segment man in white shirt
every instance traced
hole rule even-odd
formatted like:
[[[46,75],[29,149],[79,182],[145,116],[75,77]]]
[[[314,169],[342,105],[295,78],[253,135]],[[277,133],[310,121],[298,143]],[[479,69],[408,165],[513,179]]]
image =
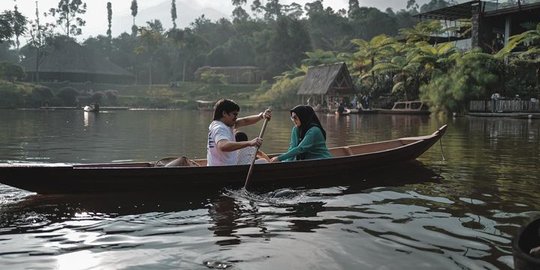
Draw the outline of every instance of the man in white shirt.
[[[240,127],[254,124],[263,119],[271,120],[271,111],[268,109],[256,115],[247,116],[242,118],[237,118],[241,107],[233,101],[226,99],[221,99],[215,104],[213,121],[210,123],[209,128],[207,148],[207,165],[210,166],[236,165],[238,160],[238,154],[236,150],[251,146],[259,147],[262,143],[262,138],[258,137],[248,141],[235,142],[234,129]]]

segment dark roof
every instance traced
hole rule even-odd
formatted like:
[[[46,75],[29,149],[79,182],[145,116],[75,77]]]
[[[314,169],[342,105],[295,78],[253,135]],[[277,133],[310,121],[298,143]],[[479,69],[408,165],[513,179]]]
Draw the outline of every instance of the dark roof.
[[[350,76],[349,72],[345,63],[335,63],[337,64],[322,65],[309,68],[306,76],[297,93],[299,95],[313,95],[336,94],[351,94],[355,93],[354,85]]]
[[[127,76],[132,77],[133,75],[129,72],[108,60],[104,57],[96,54],[84,47],[72,41],[67,41],[69,42],[57,43],[48,49],[45,54],[39,67],[39,72],[62,73],[97,74],[102,75]],[[35,63],[36,63],[35,56],[23,60],[21,64],[24,68],[26,72],[36,72]]]
[[[472,17],[472,4],[480,4],[481,1],[475,0],[451,6],[443,8],[421,13],[413,16],[422,19],[448,20],[469,19]]]
[[[514,13],[524,11],[536,10],[540,8],[540,3],[529,3],[525,4],[519,2],[515,4],[503,4],[487,1],[474,0],[459,4],[418,14],[413,16],[422,19],[449,20],[451,21],[461,19],[469,19],[472,17],[473,7],[477,5],[478,11],[484,16],[495,16]]]

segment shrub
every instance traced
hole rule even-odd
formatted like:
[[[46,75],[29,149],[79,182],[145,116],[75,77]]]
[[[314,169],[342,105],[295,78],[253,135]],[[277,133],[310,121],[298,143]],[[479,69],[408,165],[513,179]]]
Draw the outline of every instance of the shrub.
[[[65,106],[72,106],[77,105],[77,98],[79,94],[79,92],[75,89],[71,87],[62,87],[57,95],[57,96]]]
[[[95,92],[91,95],[90,99],[92,103],[98,103],[98,104],[103,102],[105,98],[105,94],[103,92],[99,91],[96,92]]]
[[[211,84],[227,84],[227,76],[223,74],[219,74],[214,72],[215,71],[208,70],[201,73],[201,81]]]
[[[5,80],[7,80],[13,82],[23,79],[27,76],[26,75],[22,67],[19,65],[7,62],[0,62],[0,76]]]
[[[113,105],[117,105],[118,101],[118,91],[116,90],[106,90],[105,93],[105,95],[107,99],[109,104]]]
[[[266,105],[270,104],[276,109],[284,109],[291,108],[295,105],[297,105],[297,93],[299,88],[303,81],[305,76],[301,76],[291,79],[287,78],[283,78],[278,81],[267,91],[263,94],[258,97],[260,105]]]
[[[50,88],[45,86],[37,86],[37,87],[33,89],[31,93],[28,97],[28,101],[29,105],[33,107],[37,107],[49,104],[53,100],[54,96]]]

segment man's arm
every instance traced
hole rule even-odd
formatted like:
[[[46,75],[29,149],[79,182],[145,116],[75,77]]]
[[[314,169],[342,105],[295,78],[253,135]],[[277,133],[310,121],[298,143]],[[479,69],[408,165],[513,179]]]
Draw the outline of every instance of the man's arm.
[[[217,144],[218,149],[224,152],[230,152],[244,148],[250,146],[260,146],[262,143],[262,139],[257,137],[249,141],[242,141],[238,142],[225,140],[220,140]]]
[[[265,119],[265,118],[269,120],[271,119],[271,111],[270,109],[266,109],[265,111],[258,114],[239,118],[236,120],[235,127],[238,127],[250,125],[254,124],[261,120]]]

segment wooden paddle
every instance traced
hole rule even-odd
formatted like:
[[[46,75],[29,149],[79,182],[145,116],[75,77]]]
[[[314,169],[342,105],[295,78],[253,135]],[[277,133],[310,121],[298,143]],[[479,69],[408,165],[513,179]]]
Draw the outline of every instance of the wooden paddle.
[[[257,146],[256,149],[255,154],[251,162],[245,182],[244,189],[247,189],[250,177],[251,176],[254,165],[257,155],[258,149],[259,151],[260,146]],[[268,120],[269,119],[265,118],[262,128],[258,137],[262,139],[267,125],[268,124]]]

